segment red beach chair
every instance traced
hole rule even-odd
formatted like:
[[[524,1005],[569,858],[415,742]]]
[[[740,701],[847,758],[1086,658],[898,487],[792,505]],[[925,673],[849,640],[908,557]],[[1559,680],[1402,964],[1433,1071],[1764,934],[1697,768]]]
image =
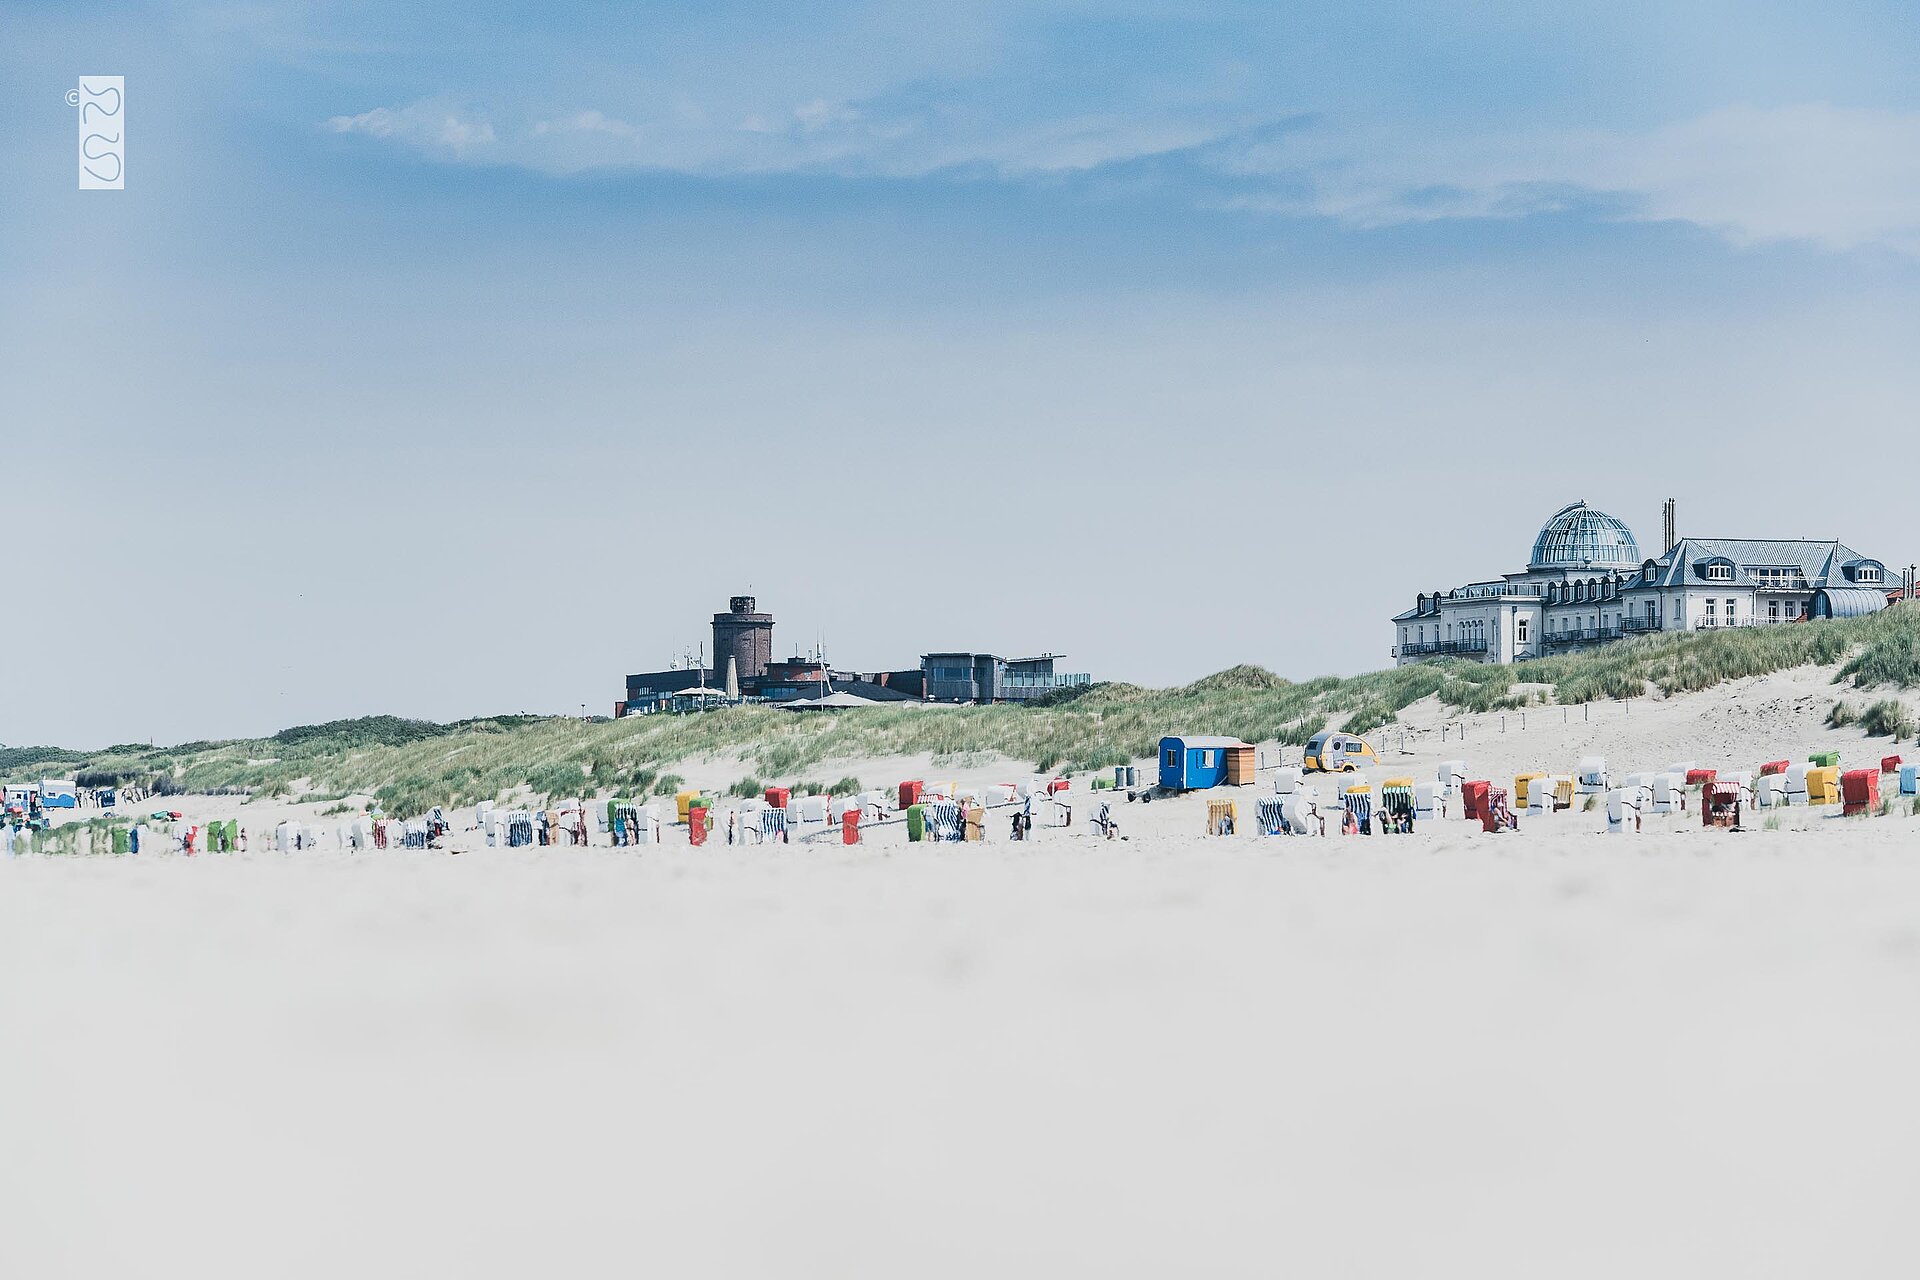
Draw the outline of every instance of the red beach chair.
[[[1879,774],[1871,770],[1851,770],[1842,776],[1843,816],[1871,813],[1879,804]]]
[[[1507,830],[1517,830],[1517,819],[1509,807],[1507,790],[1499,788],[1489,788],[1481,807],[1480,816],[1484,832],[1491,833]]]

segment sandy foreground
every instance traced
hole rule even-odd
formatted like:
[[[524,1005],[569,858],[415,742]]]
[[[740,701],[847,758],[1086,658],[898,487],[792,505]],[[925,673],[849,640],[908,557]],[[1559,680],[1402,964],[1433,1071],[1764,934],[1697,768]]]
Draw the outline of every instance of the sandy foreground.
[[[1793,813],[1782,829],[1711,833],[1675,819],[1634,840],[1600,835],[1596,813],[1495,837],[1449,822],[1407,836],[1293,841],[1200,837],[1202,799],[1119,806],[1127,841],[1096,841],[1076,796],[1076,826],[1020,844],[908,846],[890,829],[861,847],[558,849],[18,859],[0,864],[1,1276],[214,1276],[1865,1276],[1908,1274],[1916,1246],[1909,1208],[1920,1179],[1920,820]],[[1578,727],[1535,723],[1463,753],[1499,763],[1594,749],[1676,757],[1668,739],[1756,757],[1842,742],[1851,762],[1883,750],[1794,709],[1796,676]],[[1417,739],[1390,757],[1382,775],[1454,752]]]

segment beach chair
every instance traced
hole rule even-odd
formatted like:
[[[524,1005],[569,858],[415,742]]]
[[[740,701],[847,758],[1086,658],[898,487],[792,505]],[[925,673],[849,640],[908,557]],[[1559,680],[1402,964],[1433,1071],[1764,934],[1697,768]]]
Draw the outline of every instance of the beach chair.
[[[759,817],[762,842],[789,843],[789,809],[769,806],[759,811]]]
[[[1284,831],[1294,836],[1324,836],[1324,824],[1319,807],[1319,791],[1316,786],[1302,785],[1291,795],[1283,798]]]
[[[1577,780],[1571,775],[1552,775],[1551,780],[1552,785],[1553,805],[1555,811],[1567,811],[1573,809],[1577,786]]]
[[[1703,788],[1701,800],[1702,824],[1706,827],[1722,827],[1738,829],[1740,825],[1741,807],[1741,790],[1735,783],[1715,780],[1707,783]]]
[[[1466,783],[1466,762],[1462,760],[1442,761],[1438,767],[1435,778],[1441,800],[1450,800],[1459,796]]]
[[[1286,797],[1275,796],[1258,798],[1255,803],[1256,834],[1263,837],[1287,835],[1287,824],[1285,814]]]
[[[1482,780],[1472,780],[1461,783],[1461,790],[1464,818],[1470,821],[1479,820],[1486,809],[1487,799],[1492,789],[1490,782]]]
[[[1357,785],[1346,789],[1342,797],[1342,803],[1346,818],[1350,817],[1359,835],[1372,835],[1373,798],[1371,788],[1367,785]],[[1342,833],[1346,833],[1347,823],[1343,818]]]
[[[1237,808],[1235,802],[1224,800],[1210,800],[1207,807],[1206,834],[1210,836],[1229,836],[1235,834],[1237,819]]]
[[[1517,819],[1508,802],[1508,793],[1505,789],[1488,787],[1480,812],[1480,816],[1484,832],[1491,833],[1518,829]]]
[[[1433,821],[1445,815],[1445,801],[1439,781],[1425,781],[1417,784],[1414,789],[1414,809],[1416,819],[1420,821]]]
[[[786,808],[789,818],[788,830],[791,837],[805,838],[827,828],[829,820],[829,804],[827,796],[814,796],[792,797]]]
[[[1665,772],[1678,774],[1684,777],[1699,767],[1697,761],[1690,760],[1675,763],[1668,766]]]
[[[1756,781],[1754,792],[1754,805],[1758,808],[1770,808],[1781,807],[1787,804],[1786,789],[1786,779],[1783,773],[1761,775]]]
[[[1784,773],[1785,783],[1785,803],[1790,806],[1805,805],[1809,803],[1808,775],[1813,766],[1806,764],[1790,764]]]
[[[1843,798],[1843,816],[1854,816],[1871,814],[1879,805],[1879,772],[1866,769],[1848,771],[1840,778]]]
[[[1840,803],[1840,769],[1836,764],[1808,769],[1806,776],[1809,806],[1831,805]]]
[[[925,826],[925,840],[932,842],[963,842],[965,837],[965,816],[963,808],[958,802],[950,800],[923,801],[923,815]]]
[[[1389,779],[1382,784],[1378,820],[1382,833],[1409,833],[1414,829],[1415,811],[1413,779]]]
[[[1609,790],[1606,802],[1608,834],[1639,834],[1641,827],[1641,821],[1647,793],[1644,787],[1622,787]]]
[[[1790,761],[1782,759],[1763,763],[1758,772],[1760,776],[1766,776],[1784,774],[1790,765]]]
[[[1535,779],[1543,778],[1547,776],[1544,772],[1536,771],[1519,774],[1515,777],[1512,795],[1512,804],[1518,811],[1524,811],[1530,808],[1533,797],[1532,784]]]
[[[1274,794],[1281,797],[1292,795],[1303,781],[1303,770],[1297,766],[1283,766],[1275,771],[1274,782]]]
[[[1687,809],[1687,790],[1684,773],[1676,770],[1654,775],[1652,782],[1652,811],[1657,814],[1685,813]]]
[[[1588,756],[1580,759],[1577,765],[1576,774],[1578,793],[1582,795],[1606,794],[1612,789],[1610,776],[1606,768],[1604,756]]]
[[[1898,776],[1898,792],[1902,795],[1913,795],[1920,794],[1920,765],[1910,764],[1903,764],[1900,768]]]

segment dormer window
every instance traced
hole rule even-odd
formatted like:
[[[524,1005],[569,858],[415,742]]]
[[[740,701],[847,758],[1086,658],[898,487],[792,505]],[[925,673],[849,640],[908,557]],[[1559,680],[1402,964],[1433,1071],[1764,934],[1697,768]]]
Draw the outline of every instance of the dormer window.
[[[1706,581],[1725,582],[1734,580],[1734,566],[1731,561],[1724,559],[1715,559],[1704,562],[1701,566],[1701,574]]]

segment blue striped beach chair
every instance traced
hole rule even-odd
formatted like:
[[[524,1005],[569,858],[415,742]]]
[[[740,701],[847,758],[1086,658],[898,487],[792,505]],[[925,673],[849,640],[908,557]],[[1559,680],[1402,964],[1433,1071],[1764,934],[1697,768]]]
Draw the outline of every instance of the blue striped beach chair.
[[[1269,798],[1259,798],[1256,802],[1256,833],[1261,836],[1280,836],[1288,833],[1288,827],[1284,813],[1286,797],[1277,796]]]
[[[936,801],[925,804],[923,811],[927,840],[937,842],[959,842],[964,840],[964,812],[956,801]]]
[[[1370,835],[1373,803],[1370,787],[1355,787],[1343,794],[1343,807],[1354,817],[1360,835]]]

